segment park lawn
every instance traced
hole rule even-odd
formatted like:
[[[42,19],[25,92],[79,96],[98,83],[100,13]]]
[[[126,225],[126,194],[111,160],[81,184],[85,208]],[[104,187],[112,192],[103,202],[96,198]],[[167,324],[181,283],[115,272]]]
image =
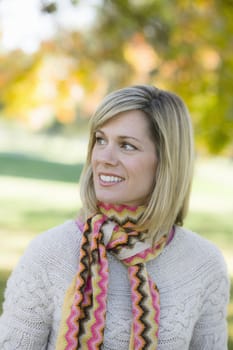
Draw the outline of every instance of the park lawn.
[[[0,169],[0,204],[1,208],[0,227],[0,306],[2,305],[3,293],[7,278],[30,241],[34,237],[39,233],[53,226],[58,225],[68,219],[75,217],[80,206],[79,187],[75,180],[80,174],[80,166],[69,167],[75,173],[71,178],[65,164],[54,166],[50,164],[50,173],[43,172],[43,168],[48,164],[41,162],[37,172],[31,170],[29,176],[21,170],[21,162],[15,163],[15,167],[12,171],[13,164],[5,156],[5,161],[8,165],[8,170],[1,174]],[[200,162],[196,172],[191,201],[191,209],[186,221],[185,225],[217,244],[225,256],[231,276],[231,289],[233,285],[233,267],[232,254],[233,248],[232,235],[233,227],[231,202],[232,204],[233,189],[231,183],[233,165],[225,160],[206,161]],[[228,315],[229,333],[229,350],[233,350],[233,300],[232,292]],[[36,175],[38,171],[42,172],[45,176]],[[53,175],[55,169],[61,173]],[[30,160],[27,160],[27,165],[30,169]],[[20,168],[18,172],[16,167]]]

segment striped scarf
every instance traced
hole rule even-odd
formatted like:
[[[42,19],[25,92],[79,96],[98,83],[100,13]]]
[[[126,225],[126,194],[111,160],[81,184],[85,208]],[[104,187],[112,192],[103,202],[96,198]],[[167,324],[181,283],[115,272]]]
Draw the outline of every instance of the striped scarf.
[[[167,236],[163,236],[155,246],[151,246],[151,241],[144,232],[136,231],[136,224],[146,208],[141,206],[137,207],[111,205],[99,203],[99,212],[88,219],[84,227],[80,252],[79,268],[77,273],[66,293],[63,306],[61,322],[57,341],[56,350],[100,350],[103,343],[106,312],[108,281],[108,268],[107,251],[111,252],[127,266],[131,289],[132,311],[132,323],[129,350],[139,350],[143,349],[152,350],[157,349],[160,310],[158,289],[147,273],[146,262],[158,256],[166,244]]]

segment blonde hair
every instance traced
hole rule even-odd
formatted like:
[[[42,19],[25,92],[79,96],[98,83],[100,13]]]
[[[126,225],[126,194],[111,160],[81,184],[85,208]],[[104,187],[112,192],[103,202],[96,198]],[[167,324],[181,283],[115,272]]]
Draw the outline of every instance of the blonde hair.
[[[175,224],[181,226],[188,210],[189,199],[193,174],[194,153],[193,146],[193,134],[190,116],[187,108],[181,98],[173,93],[159,89],[153,86],[143,85],[139,85],[121,89],[113,92],[106,96],[98,107],[90,122],[90,136],[86,163],[83,170],[80,182],[80,193],[83,204],[83,209],[85,218],[94,213],[97,209],[97,200],[95,194],[93,182],[93,176],[91,164],[91,157],[92,151],[95,141],[95,134],[96,130],[110,119],[122,112],[133,110],[142,110],[145,114],[149,125],[149,129],[156,146],[158,160],[158,164],[155,176],[155,186],[148,202],[144,213],[138,225],[148,230],[155,240],[159,239],[161,235],[170,231],[171,227]]]

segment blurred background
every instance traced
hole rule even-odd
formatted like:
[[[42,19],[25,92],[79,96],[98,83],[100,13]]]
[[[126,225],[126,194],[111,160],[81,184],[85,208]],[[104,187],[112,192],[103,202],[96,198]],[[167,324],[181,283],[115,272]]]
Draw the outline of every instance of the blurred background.
[[[86,153],[88,121],[103,96],[112,90],[133,84],[152,84],[175,92],[185,100],[191,113],[195,132],[196,152],[196,166],[190,209],[185,225],[220,246],[226,261],[233,286],[233,136],[233,1],[207,0],[175,0],[75,0],[0,0],[0,217],[0,306],[7,278],[31,239],[36,235],[49,228],[75,216],[81,204],[79,197],[79,179]],[[229,349],[233,349],[233,299],[232,294],[228,312],[229,336]]]

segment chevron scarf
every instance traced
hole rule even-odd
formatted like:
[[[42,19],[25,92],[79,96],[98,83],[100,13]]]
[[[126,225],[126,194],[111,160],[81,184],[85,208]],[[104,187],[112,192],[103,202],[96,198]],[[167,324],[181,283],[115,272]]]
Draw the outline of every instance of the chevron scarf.
[[[146,208],[141,206],[137,207],[99,203],[99,212],[88,219],[84,226],[80,254],[79,268],[77,273],[66,293],[63,306],[61,324],[57,341],[56,350],[100,350],[103,343],[106,312],[108,281],[108,268],[107,251],[111,252],[127,266],[131,289],[132,311],[132,323],[129,350],[139,350],[143,349],[152,350],[157,349],[160,310],[158,289],[147,273],[146,262],[158,256],[166,244],[168,236],[164,236],[153,247],[145,232],[136,231],[136,224]]]

